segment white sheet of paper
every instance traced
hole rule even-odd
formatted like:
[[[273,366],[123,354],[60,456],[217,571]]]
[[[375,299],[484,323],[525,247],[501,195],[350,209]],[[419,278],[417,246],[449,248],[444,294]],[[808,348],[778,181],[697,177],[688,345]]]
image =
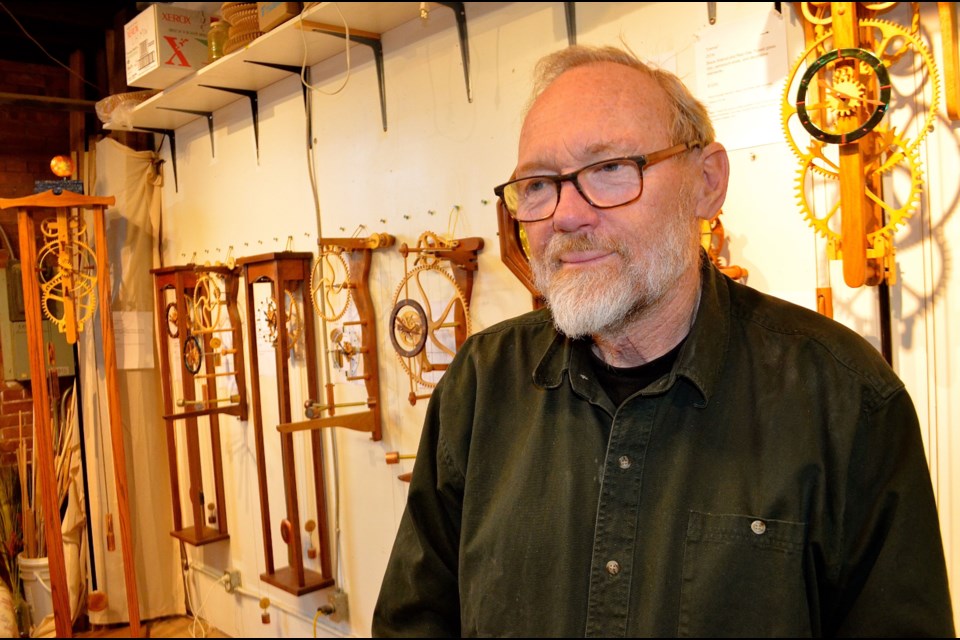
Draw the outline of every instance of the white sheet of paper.
[[[785,24],[782,14],[772,10],[767,12],[758,12],[756,16],[732,22],[720,22],[701,30],[696,48],[697,97],[705,104],[713,120],[718,140],[729,150],[745,148],[782,141],[784,136],[780,123],[780,101],[784,80],[788,71]]]

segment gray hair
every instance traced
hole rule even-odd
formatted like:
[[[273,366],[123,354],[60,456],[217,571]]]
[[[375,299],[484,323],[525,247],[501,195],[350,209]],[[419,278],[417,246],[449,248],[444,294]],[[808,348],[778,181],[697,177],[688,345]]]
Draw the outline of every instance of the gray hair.
[[[714,128],[705,106],[695,98],[679,78],[668,71],[645,64],[631,51],[609,46],[573,45],[543,57],[537,64],[534,73],[534,87],[526,108],[525,114],[546,88],[562,74],[574,68],[594,63],[607,62],[623,65],[647,75],[667,94],[672,118],[670,136],[672,144],[689,143],[702,147],[715,141]]]

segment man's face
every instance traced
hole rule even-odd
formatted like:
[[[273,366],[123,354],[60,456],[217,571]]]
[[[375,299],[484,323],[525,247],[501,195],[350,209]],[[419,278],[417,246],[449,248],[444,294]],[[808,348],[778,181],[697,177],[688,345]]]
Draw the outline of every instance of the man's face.
[[[564,183],[554,217],[525,225],[532,253],[531,263],[536,286],[545,295],[559,330],[572,337],[613,333],[660,302],[684,272],[696,265],[698,250],[697,220],[689,206],[691,190],[685,168],[686,153],[644,170],[642,195],[636,202],[610,209],[596,209],[585,201],[570,182]],[[525,121],[521,134],[517,177],[570,172],[600,160],[653,152],[672,146],[667,129],[669,117],[666,95],[651,79],[636,71],[615,63],[598,63],[572,69],[558,77],[535,102]]]

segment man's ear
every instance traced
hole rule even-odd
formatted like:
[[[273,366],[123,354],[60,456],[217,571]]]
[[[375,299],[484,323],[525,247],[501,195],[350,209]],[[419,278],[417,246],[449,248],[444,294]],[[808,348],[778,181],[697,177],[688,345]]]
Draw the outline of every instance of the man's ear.
[[[716,216],[724,203],[729,179],[729,159],[725,148],[719,142],[713,142],[704,147],[700,154],[700,174],[699,192],[696,202],[695,214],[698,218],[709,220]]]

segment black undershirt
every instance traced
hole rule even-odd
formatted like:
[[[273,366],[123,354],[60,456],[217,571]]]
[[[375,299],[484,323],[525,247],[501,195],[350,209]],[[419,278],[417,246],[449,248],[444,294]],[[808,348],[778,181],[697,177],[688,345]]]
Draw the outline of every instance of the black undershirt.
[[[607,393],[614,405],[619,407],[625,399],[647,386],[669,372],[676,360],[684,341],[682,341],[667,353],[651,361],[635,367],[615,367],[606,363],[590,349],[590,360],[600,385]]]

